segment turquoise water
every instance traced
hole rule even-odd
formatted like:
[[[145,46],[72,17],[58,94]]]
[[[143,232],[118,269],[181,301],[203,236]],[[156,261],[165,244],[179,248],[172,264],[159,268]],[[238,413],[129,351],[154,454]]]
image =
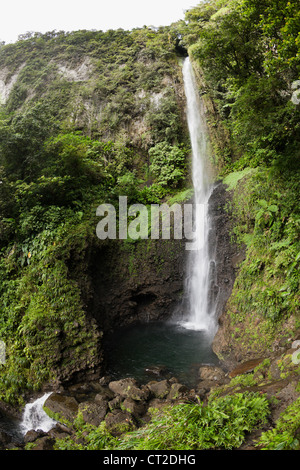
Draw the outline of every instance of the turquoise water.
[[[169,323],[147,323],[149,324],[137,325],[122,329],[108,338],[106,350],[107,373],[116,379],[127,377],[132,377],[141,383],[145,383],[154,378],[145,370],[153,366],[165,366],[169,372],[168,376],[174,376],[183,383],[190,386],[197,384],[198,371],[200,366],[204,364],[218,364],[218,359],[211,349],[211,338],[203,331],[189,330],[178,325]]]

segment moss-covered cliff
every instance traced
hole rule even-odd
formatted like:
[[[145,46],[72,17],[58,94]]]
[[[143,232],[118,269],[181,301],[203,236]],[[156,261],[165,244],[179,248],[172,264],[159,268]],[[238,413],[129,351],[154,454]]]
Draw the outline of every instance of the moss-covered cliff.
[[[6,363],[1,366],[1,397],[14,402],[26,390],[37,390],[46,382],[58,383],[71,380],[83,372],[93,374],[102,365],[102,331],[141,318],[142,307],[154,319],[166,317],[182,293],[184,261],[184,244],[175,241],[161,245],[152,241],[127,241],[99,240],[96,235],[97,218],[96,209],[101,203],[109,203],[118,208],[118,196],[127,196],[129,203],[156,204],[176,195],[179,201],[184,199],[189,183],[189,145],[185,121],[181,60],[176,48],[177,37],[171,27],[154,31],[149,28],[126,31],[55,33],[29,35],[16,43],[2,47],[0,52],[1,84],[1,184],[0,188],[1,300],[0,336],[6,347]]]

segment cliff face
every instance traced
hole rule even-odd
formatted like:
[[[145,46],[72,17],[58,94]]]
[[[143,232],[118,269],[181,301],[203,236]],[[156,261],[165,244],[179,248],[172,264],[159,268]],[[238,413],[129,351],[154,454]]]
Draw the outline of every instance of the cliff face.
[[[0,241],[2,251],[0,268],[2,281],[0,335],[7,345],[7,362],[0,388],[1,397],[14,400],[24,389],[40,388],[45,381],[56,383],[98,370],[102,362],[102,332],[138,320],[153,320],[167,317],[181,297],[184,272],[184,243],[176,243],[100,241],[96,236],[96,209],[102,202],[117,205],[118,197],[127,195],[129,203],[160,203],[189,189],[188,166],[188,139],[185,119],[181,61],[176,50],[176,41],[167,27],[157,31],[145,28],[129,32],[125,31],[58,33],[36,34],[0,49],[1,136]],[[163,176],[157,170],[164,148],[166,153]],[[174,165],[180,156],[180,172],[174,172]]]
[[[21,360],[16,362],[8,351],[9,375],[22,377],[14,392],[40,385],[48,379],[55,383],[73,380],[85,374],[100,373],[103,355],[102,346],[103,333],[134,322],[162,320],[170,317],[181,302],[184,289],[186,254],[184,240],[99,240],[96,235],[96,209],[100,203],[110,203],[116,206],[120,195],[127,195],[129,203],[155,204],[175,200],[182,202],[190,198],[189,159],[190,155],[185,113],[185,98],[181,67],[183,58],[178,55],[177,38],[167,27],[155,32],[147,28],[135,31],[58,33],[33,36],[0,49],[0,90],[2,99],[1,136],[1,163],[2,167],[0,240],[2,249],[3,305],[4,313],[0,330],[13,352],[17,340],[23,345],[17,353]],[[212,270],[211,301],[217,301],[219,316],[229,295],[234,274],[227,230],[229,219],[224,210],[226,195],[221,185],[217,185],[210,202],[214,236],[210,239],[216,262]]]
[[[121,326],[136,322],[144,322],[168,319],[172,314],[176,305],[180,302],[183,291],[185,271],[185,255],[184,242],[180,240],[143,240],[131,246],[127,244],[123,245],[117,242],[103,250],[96,249],[91,259],[91,277],[93,288],[93,296],[91,300],[90,308],[100,327],[106,331],[114,330]]]
[[[142,151],[160,140],[157,131],[163,134],[172,124],[165,121],[165,130],[156,128],[163,123],[153,120],[153,113],[162,114],[162,107],[166,113],[178,113],[184,97],[180,71],[180,59],[176,52],[175,45],[167,28],[157,32],[147,28],[133,31],[86,32],[37,34],[13,44],[2,47],[0,54],[0,100],[7,110],[21,114],[34,107],[39,102],[47,106],[55,116],[65,127],[82,131],[101,140],[126,140]],[[180,131],[180,122],[177,123],[174,137],[177,141]]]
[[[211,226],[210,242],[211,257],[215,259],[214,276],[214,282],[212,286],[212,291],[211,295],[215,298],[216,306],[216,316],[218,320],[223,313],[227,302],[231,294],[232,290],[238,271],[238,264],[243,259],[244,255],[243,251],[232,240],[230,235],[232,228],[232,215],[227,208],[230,201],[230,196],[226,190],[226,186],[220,181],[216,183],[209,201],[209,214]]]
[[[124,243],[120,241],[109,241],[103,246],[99,241],[94,244],[89,256],[89,275],[93,294],[89,304],[89,309],[101,327],[106,331],[135,322],[143,322],[169,319],[182,301],[187,268],[186,264],[188,253],[185,249],[186,240],[152,240],[140,240],[135,243]],[[209,214],[211,226],[210,243],[211,258],[215,261],[211,271],[211,286],[210,295],[211,301],[217,303],[216,316],[220,316],[231,293],[237,270],[238,261],[242,255],[230,240],[231,218],[225,209],[228,196],[224,185],[217,182],[209,201]]]

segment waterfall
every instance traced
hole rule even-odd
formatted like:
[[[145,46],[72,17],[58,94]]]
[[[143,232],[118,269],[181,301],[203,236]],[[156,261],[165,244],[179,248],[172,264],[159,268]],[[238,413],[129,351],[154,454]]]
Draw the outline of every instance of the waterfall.
[[[20,427],[22,434],[24,435],[30,430],[41,430],[47,432],[51,429],[56,425],[56,421],[50,418],[43,409],[43,406],[46,400],[51,393],[47,393],[33,402],[31,403],[27,403],[24,410]]]
[[[208,154],[207,137],[205,122],[203,115],[203,105],[200,99],[192,67],[189,58],[186,58],[183,65],[183,75],[187,106],[187,119],[191,144],[192,154],[192,175],[194,191],[194,202],[195,206],[194,225],[194,241],[189,243],[188,262],[188,272],[186,280],[186,295],[188,315],[180,324],[188,329],[207,331],[212,336],[215,332],[215,326],[216,322],[213,309],[209,300],[210,278],[210,269],[212,262],[209,255],[209,231],[208,200],[212,190],[208,176],[208,171],[206,167]]]

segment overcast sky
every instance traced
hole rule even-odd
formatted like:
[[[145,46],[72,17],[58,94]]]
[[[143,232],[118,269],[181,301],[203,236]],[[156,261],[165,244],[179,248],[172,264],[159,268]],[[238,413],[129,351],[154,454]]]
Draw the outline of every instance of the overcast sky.
[[[80,29],[91,29],[102,30],[123,28],[124,29],[147,26],[165,26],[180,19],[184,19],[184,11],[199,4],[201,0],[79,0],[5,0],[1,6],[0,17],[0,40],[7,43],[16,41],[19,34],[23,34],[29,31],[44,32],[55,30],[73,31]]]

